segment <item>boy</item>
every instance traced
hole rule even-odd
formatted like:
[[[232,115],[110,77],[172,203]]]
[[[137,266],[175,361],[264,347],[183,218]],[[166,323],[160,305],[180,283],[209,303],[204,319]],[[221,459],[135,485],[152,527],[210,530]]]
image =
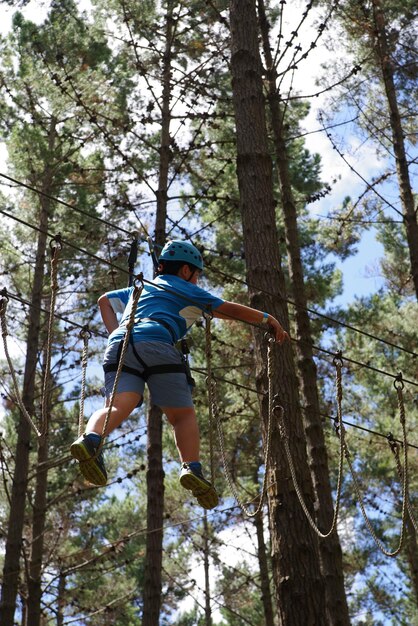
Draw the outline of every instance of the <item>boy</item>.
[[[202,312],[209,311],[217,318],[236,319],[256,324],[264,322],[272,328],[276,342],[282,343],[288,336],[276,319],[266,313],[238,304],[222,300],[197,286],[198,277],[203,270],[203,260],[199,251],[190,242],[175,240],[166,244],[162,250],[159,258],[158,275],[152,285],[144,285],[137,307],[135,320],[106,431],[106,436],[120,425],[142,401],[146,379],[151,395],[151,402],[159,406],[173,427],[175,440],[182,465],[179,478],[181,486],[191,491],[203,508],[212,509],[218,504],[218,496],[212,484],[204,478],[200,462],[199,431],[191,394],[182,356],[174,344],[183,337]],[[120,353],[131,309],[133,288],[127,288],[106,293],[99,298],[98,303],[104,324],[109,333],[108,345],[104,357],[105,385],[107,400],[111,395]],[[106,406],[94,413],[88,421],[85,434],[78,438],[71,446],[71,455],[80,462],[80,470],[88,481],[96,485],[106,485],[107,476],[102,453],[95,455],[101,440],[103,425],[108,411]],[[118,312],[122,314],[120,325],[117,320]],[[159,367],[165,372],[158,372]]]

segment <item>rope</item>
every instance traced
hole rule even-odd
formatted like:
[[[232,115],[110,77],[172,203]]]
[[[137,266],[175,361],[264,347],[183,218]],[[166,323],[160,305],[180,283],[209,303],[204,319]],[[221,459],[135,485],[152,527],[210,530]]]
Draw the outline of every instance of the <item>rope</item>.
[[[131,331],[135,323],[136,308],[144,286],[142,273],[135,278],[134,285],[132,305],[130,313],[129,319],[126,325],[126,331],[122,346],[120,357],[110,398],[107,412],[103,426],[101,436],[101,440],[93,458],[96,458],[99,454],[102,448],[113,406],[114,399],[116,394],[120,376],[121,375],[124,359],[128,348]],[[138,280],[141,284],[139,287],[135,284]]]
[[[224,435],[219,414],[216,389],[217,384],[212,372],[211,359],[212,355],[211,348],[211,335],[210,330],[211,316],[206,315],[206,348],[207,370],[208,374],[207,381],[209,400],[209,413],[210,429],[211,433],[213,421],[215,420],[220,444],[221,455],[226,477],[229,487],[242,511],[250,518],[257,516],[260,512],[262,508],[267,490],[267,479],[269,467],[273,416],[273,386],[272,347],[274,343],[274,339],[270,337],[268,341],[267,358],[268,390],[268,420],[265,449],[264,464],[265,469],[261,491],[259,496],[253,500],[259,501],[255,511],[251,512],[241,499],[235,485],[230,473],[228,462],[226,458]],[[212,473],[213,451],[212,434],[210,435],[211,459],[211,471]]]
[[[58,279],[57,281],[59,253],[62,248],[61,237],[59,233],[50,241],[51,257],[51,295],[49,311],[46,351],[44,370],[44,376],[42,392],[41,411],[41,435],[46,437],[48,429],[48,413],[50,389],[50,374],[51,362],[52,346],[56,299],[58,290]]]
[[[20,393],[18,384],[12,361],[9,354],[7,342],[7,337],[8,333],[6,316],[7,304],[9,300],[6,294],[6,289],[4,289],[2,293],[2,298],[0,302],[0,314],[4,351],[8,364],[13,383],[17,403],[23,415],[37,435],[39,437],[41,437],[41,433],[32,419],[23,403]]]
[[[401,526],[400,537],[398,545],[396,549],[392,551],[386,550],[382,542],[377,536],[365,510],[363,499],[360,489],[358,480],[350,458],[350,452],[346,444],[344,444],[345,457],[352,475],[355,490],[359,503],[360,508],[367,527],[376,545],[383,554],[388,557],[396,557],[400,552],[404,542],[408,497],[409,499],[408,488],[408,468],[407,445],[407,437],[405,423],[405,411],[403,397],[403,391],[404,385],[401,374],[398,374],[397,380],[394,383],[398,397],[398,404],[403,436],[403,459],[404,465],[402,485],[402,503]]]
[[[86,376],[88,360],[88,344],[90,337],[91,339],[92,334],[87,325],[80,331],[79,336],[83,341],[83,348],[81,360],[81,379],[80,402],[79,408],[78,431],[78,435],[79,437],[83,434],[84,430],[84,407],[86,392]]]
[[[394,456],[396,464],[398,474],[401,481],[403,480],[403,471],[399,456],[399,447],[396,441],[394,441],[391,432],[388,437],[389,446]],[[407,507],[408,511],[411,522],[413,525],[416,532],[418,533],[418,524],[415,518],[410,501],[409,494],[408,492]]]
[[[322,532],[318,527],[312,517],[307,507],[297,479],[296,473],[289,445],[289,437],[285,427],[284,416],[284,411],[282,407],[274,407],[275,412],[280,408],[279,428],[290,470],[292,479],[298,499],[311,527],[319,537],[324,539],[329,537],[336,529],[341,499],[345,436],[345,431],[342,419],[342,412],[341,408],[342,398],[341,370],[342,366],[342,361],[340,356],[336,356],[333,361],[336,369],[336,386],[337,412],[339,436],[339,450],[338,473],[336,497],[333,519],[330,528],[327,532]]]
[[[211,483],[214,484],[215,477],[214,460],[214,430],[213,426],[215,413],[217,408],[216,403],[215,385],[212,370],[212,356],[211,327],[212,315],[208,313],[204,313],[205,325],[205,346],[207,369],[207,375],[206,382],[208,387],[209,405],[209,441],[210,463]]]

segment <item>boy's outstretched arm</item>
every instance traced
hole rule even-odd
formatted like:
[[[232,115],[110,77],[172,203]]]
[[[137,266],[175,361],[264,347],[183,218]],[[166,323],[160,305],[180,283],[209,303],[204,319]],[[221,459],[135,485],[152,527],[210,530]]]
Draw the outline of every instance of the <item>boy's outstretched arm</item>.
[[[111,305],[109,300],[106,295],[102,295],[98,300],[99,307],[101,316],[104,324],[109,334],[119,326],[118,322],[117,317]]]
[[[273,331],[275,340],[280,344],[289,338],[288,334],[274,317],[268,314],[253,308],[247,306],[232,302],[225,301],[223,304],[213,311],[213,316],[217,318],[226,319],[236,319],[254,324],[259,324],[266,323]]]

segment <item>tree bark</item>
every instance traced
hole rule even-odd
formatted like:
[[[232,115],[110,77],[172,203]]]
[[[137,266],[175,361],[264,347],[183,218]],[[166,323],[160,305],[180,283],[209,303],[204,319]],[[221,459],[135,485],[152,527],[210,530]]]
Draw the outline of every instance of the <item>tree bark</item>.
[[[33,507],[32,530],[32,538],[29,565],[29,572],[27,584],[28,590],[27,609],[25,626],[39,626],[41,618],[42,576],[43,551],[44,547],[44,537],[47,503],[47,490],[48,472],[45,466],[48,456],[48,437],[45,436],[38,440],[38,452],[35,494]]]
[[[376,41],[375,49],[381,69],[388,107],[390,123],[392,134],[397,174],[399,185],[402,208],[410,261],[412,278],[416,297],[418,301],[418,227],[417,216],[414,204],[414,197],[410,180],[401,118],[398,105],[393,66],[389,47],[384,14],[380,0],[372,0]]]
[[[57,609],[57,619],[56,626],[64,626],[64,611],[66,604],[65,600],[66,582],[66,576],[60,571],[59,578],[58,586]]]
[[[417,535],[409,514],[406,519],[406,557],[408,562],[410,573],[410,577],[412,584],[415,599],[415,603],[418,609],[418,550]]]
[[[265,626],[274,626],[274,617],[272,599],[270,588],[269,572],[268,565],[266,548],[264,536],[263,519],[263,510],[254,518],[254,522],[256,530],[257,540],[257,553],[259,566],[261,585],[261,592],[265,623]]]
[[[289,328],[283,273],[281,269],[273,197],[272,166],[268,148],[259,50],[255,0],[231,0],[230,6],[232,83],[236,125],[237,165],[247,278],[251,306],[269,311],[282,322],[285,328]],[[318,542],[300,506],[291,478],[278,428],[275,423],[272,439],[268,497],[273,573],[279,617],[286,626],[319,626],[326,623],[324,582],[320,572]],[[312,503],[313,495],[306,455],[306,449],[299,403],[296,375],[290,343],[274,349],[274,368],[277,373],[275,383],[281,404],[285,409],[286,419],[299,485],[306,501]],[[257,387],[263,398],[261,403],[264,439],[268,421],[266,393],[267,379],[264,336],[259,332],[255,332]]]
[[[312,348],[313,344],[310,321],[307,309],[308,305],[305,288],[304,273],[301,257],[296,205],[294,201],[290,178],[288,151],[283,132],[283,114],[280,104],[277,88],[277,76],[272,57],[270,46],[269,27],[265,12],[264,0],[258,0],[258,9],[268,80],[268,97],[278,173],[280,184],[290,279],[295,307],[295,315],[297,334],[297,348],[299,377],[304,405],[303,417],[307,446],[308,460],[316,499],[315,510],[316,523],[323,532],[327,532],[333,520],[333,503],[324,433],[320,416],[320,405],[317,387],[317,371]],[[325,581],[327,613],[328,624],[336,626],[348,626],[350,622],[344,584],[342,552],[337,531],[327,539],[319,542],[321,571]]]
[[[204,509],[204,518],[203,522],[204,528],[203,539],[204,543],[203,547],[204,563],[205,585],[205,626],[212,626],[212,619],[210,601],[210,587],[209,564],[209,556],[210,558],[208,535],[209,531],[208,526],[207,513]]]
[[[164,496],[164,473],[162,465],[162,422],[161,411],[158,406],[152,405],[148,413],[147,449],[148,467],[146,479],[147,485],[147,530],[145,564],[144,599],[142,622],[143,626],[158,626],[160,613],[162,584],[161,580],[162,562],[163,520]]]
[[[161,606],[162,574],[163,515],[164,509],[164,474],[162,462],[162,413],[159,407],[152,405],[148,411],[147,446],[148,469],[147,474],[147,534],[145,564],[143,626],[158,626]],[[167,191],[169,167],[171,157],[170,146],[170,133],[171,113],[170,109],[171,87],[171,69],[173,34],[173,2],[168,2],[167,6],[165,34],[166,38],[162,72],[163,90],[161,111],[162,115],[160,148],[159,181],[156,197],[157,205],[155,227],[155,242],[158,252],[165,243],[165,237],[167,206]]]

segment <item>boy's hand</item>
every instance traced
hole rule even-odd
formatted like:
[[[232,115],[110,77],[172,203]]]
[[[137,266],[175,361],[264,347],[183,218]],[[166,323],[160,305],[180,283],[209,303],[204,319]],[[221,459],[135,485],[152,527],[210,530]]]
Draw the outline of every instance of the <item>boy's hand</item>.
[[[270,315],[267,322],[274,336],[276,342],[280,344],[287,340],[289,340],[289,336],[287,332],[283,328],[277,320]]]

